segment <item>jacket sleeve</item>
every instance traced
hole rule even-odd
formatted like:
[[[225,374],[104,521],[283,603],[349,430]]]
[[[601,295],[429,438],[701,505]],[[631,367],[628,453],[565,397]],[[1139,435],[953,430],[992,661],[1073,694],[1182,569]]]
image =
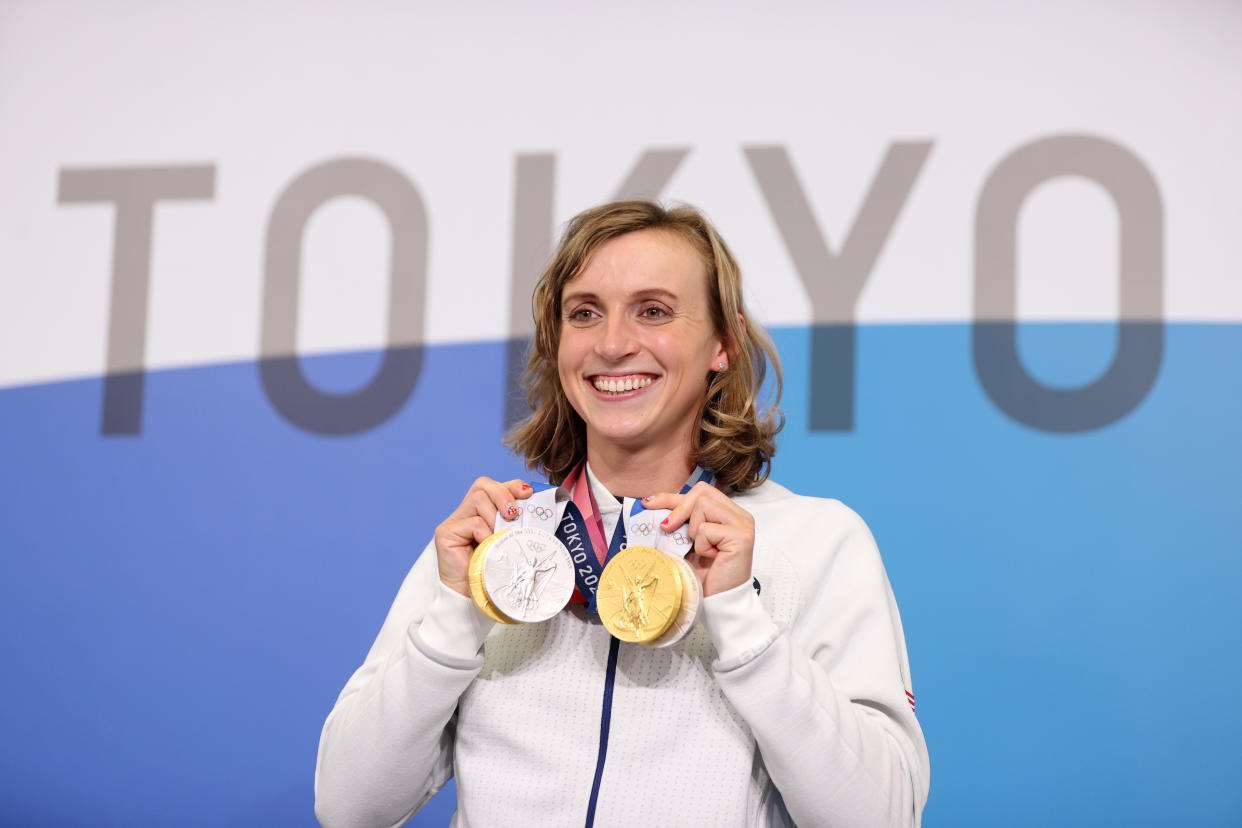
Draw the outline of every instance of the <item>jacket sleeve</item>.
[[[928,791],[929,763],[925,742],[914,712],[904,638],[895,601],[871,533],[857,515],[836,501],[814,501],[814,519],[793,533],[816,546],[789,556],[802,583],[798,614],[787,628],[776,625],[749,583],[705,600],[704,622],[720,656],[713,666],[724,695],[749,725],[770,776],[795,824],[841,828],[918,827]]]
[[[458,699],[483,666],[480,648],[493,623],[476,610],[471,601],[441,585],[436,571],[434,546],[429,544],[406,578],[363,665],[350,678],[322,727],[315,777],[315,813],[323,826],[393,826],[402,824],[446,783],[452,774],[454,720]]]

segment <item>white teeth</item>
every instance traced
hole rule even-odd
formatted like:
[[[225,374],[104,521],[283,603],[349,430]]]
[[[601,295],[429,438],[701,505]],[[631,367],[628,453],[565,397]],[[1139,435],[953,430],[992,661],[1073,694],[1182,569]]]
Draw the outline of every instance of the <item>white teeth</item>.
[[[601,392],[617,394],[646,387],[652,383],[653,377],[636,377],[630,376],[619,379],[597,377],[593,382],[594,387]]]

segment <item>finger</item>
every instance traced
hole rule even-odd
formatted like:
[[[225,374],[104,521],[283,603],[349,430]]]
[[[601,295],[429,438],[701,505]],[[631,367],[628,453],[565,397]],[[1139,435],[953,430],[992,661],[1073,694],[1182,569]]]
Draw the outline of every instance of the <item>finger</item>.
[[[534,492],[534,488],[521,479],[513,479],[502,484],[508,491],[512,498],[521,499],[529,498]]]
[[[492,534],[492,522],[478,515],[473,515],[467,517],[448,520],[438,528],[436,535],[436,545],[445,548],[472,547],[483,541]]]
[[[501,514],[508,520],[513,520],[521,515],[521,507],[515,500],[525,500],[534,494],[534,488],[518,478],[502,483],[491,480],[485,489],[491,498],[495,511]]]
[[[700,521],[695,530],[694,543],[695,552],[705,558],[715,558],[728,541],[735,533],[731,531],[731,528],[722,524]]]
[[[489,491],[483,488],[472,488],[463,503],[460,512],[455,516],[461,520],[467,520],[474,517],[481,517],[493,521],[498,511],[507,510],[509,506],[516,510],[516,505],[504,497],[505,505],[498,507]]]
[[[723,504],[716,502],[714,498],[701,494],[695,501],[688,520],[689,531],[696,540],[703,535],[703,527],[708,524],[712,524],[718,527],[730,526],[736,518],[735,510],[732,503],[726,500]],[[717,545],[712,541],[712,546]]]
[[[704,482],[699,482],[691,489],[690,496],[694,501],[697,508],[701,508],[706,516],[715,522],[730,523],[748,520],[750,516],[747,511],[732,501],[725,493],[713,486]]]
[[[708,518],[706,499],[701,492],[697,493],[693,490],[685,495],[679,495],[680,500],[661,524],[661,529],[669,534],[685,524],[691,537],[695,536],[699,524]]]
[[[492,522],[481,517],[477,516],[469,519],[468,524],[470,535],[476,544],[481,543],[493,534],[493,526]]]
[[[480,496],[485,494],[488,486],[496,481],[486,477],[478,477],[470,486],[462,500],[457,507],[450,515],[448,520],[455,520],[464,519],[479,512],[480,502]]]
[[[673,517],[680,520],[689,520],[696,511],[704,518],[719,522],[730,521],[730,515],[745,512],[731,502],[725,494],[707,483],[699,482],[687,493],[683,496]],[[672,520],[669,526],[673,526]]]
[[[519,516],[521,511],[509,489],[508,485],[489,479],[481,478],[472,489],[471,496],[473,507],[473,512],[489,520],[494,520],[498,513],[508,520],[512,520]]]
[[[716,522],[703,521],[698,527],[694,539],[696,552],[713,558],[723,554],[748,553],[753,547],[753,537],[747,527]]]
[[[716,490],[712,490],[713,494],[704,496],[695,501],[695,517],[691,520],[698,523],[709,522],[727,527],[732,534],[748,534],[753,536],[754,526],[754,519],[751,513],[738,505]]]
[[[696,499],[690,494],[682,495],[678,494],[668,496],[676,499],[671,506],[662,507],[670,509],[669,513],[661,523],[660,528],[667,533],[671,533],[687,523],[694,512],[696,505]]]
[[[653,511],[669,511],[660,522],[660,529],[666,533],[671,533],[681,526],[685,519],[685,513],[680,508],[687,498],[685,494],[664,492],[645,497],[642,501],[644,508]]]
[[[643,507],[649,509],[653,510],[662,509],[674,509],[687,495],[675,493],[664,492],[651,495],[642,499]]]

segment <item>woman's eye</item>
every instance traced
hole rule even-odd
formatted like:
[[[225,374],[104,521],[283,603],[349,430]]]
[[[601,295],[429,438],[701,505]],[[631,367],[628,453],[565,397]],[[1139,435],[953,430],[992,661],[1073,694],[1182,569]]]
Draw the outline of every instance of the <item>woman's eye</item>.
[[[569,313],[568,318],[571,322],[586,322],[596,318],[595,312],[588,308],[579,308]]]
[[[648,319],[662,319],[668,316],[667,310],[658,306],[650,306],[643,309],[641,313],[641,317]]]

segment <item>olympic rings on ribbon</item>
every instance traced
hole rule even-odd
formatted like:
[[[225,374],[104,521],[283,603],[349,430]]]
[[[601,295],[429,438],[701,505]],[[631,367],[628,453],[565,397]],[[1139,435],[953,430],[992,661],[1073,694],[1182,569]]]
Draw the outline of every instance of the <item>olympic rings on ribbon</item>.
[[[679,545],[683,545],[691,543],[691,538],[678,532],[672,535],[673,541]]]
[[[526,510],[528,514],[532,514],[537,518],[543,520],[551,518],[554,514],[553,510],[542,506],[527,504]]]
[[[644,536],[650,535],[653,531],[651,524],[647,523],[640,523],[632,527],[633,534]]]

